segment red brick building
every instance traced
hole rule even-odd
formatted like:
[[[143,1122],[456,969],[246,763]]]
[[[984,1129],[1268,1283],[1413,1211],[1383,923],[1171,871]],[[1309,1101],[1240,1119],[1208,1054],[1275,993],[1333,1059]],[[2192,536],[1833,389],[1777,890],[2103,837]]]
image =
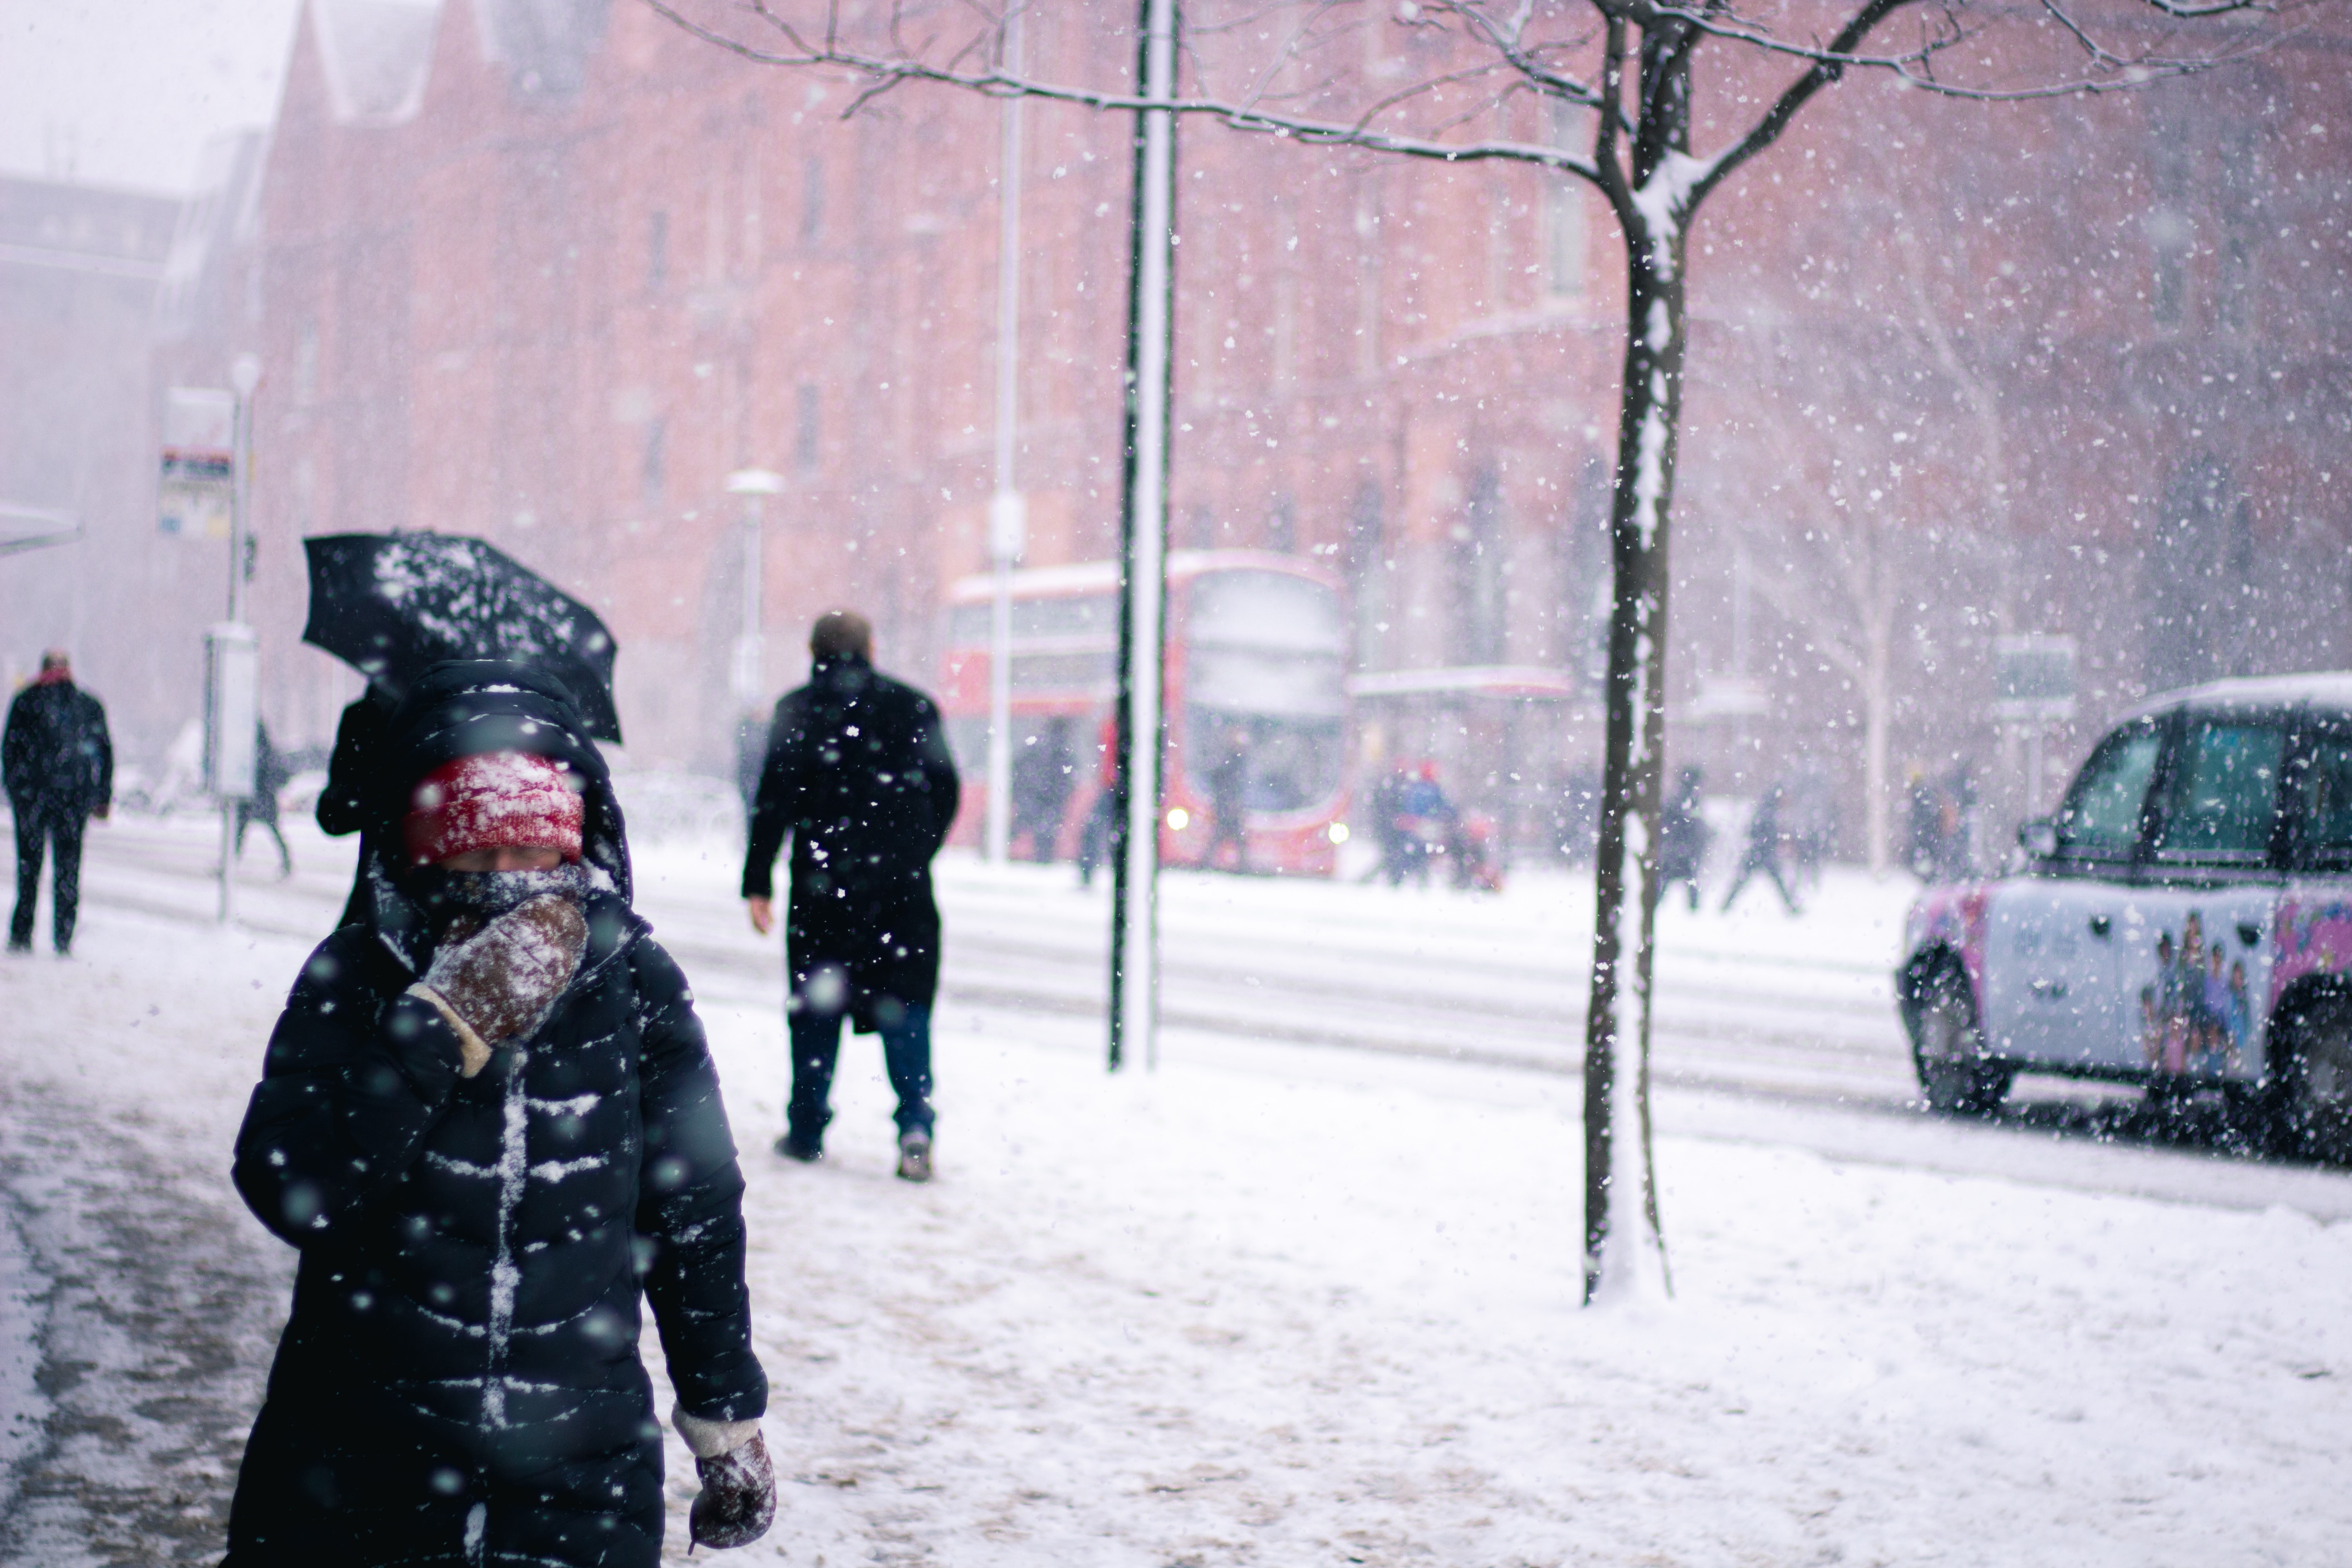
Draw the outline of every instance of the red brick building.
[[[905,88],[846,121],[841,83],[751,65],[677,32],[641,6],[314,0],[306,10],[262,191],[266,363],[259,495],[273,716],[293,734],[322,735],[346,685],[320,656],[299,649],[299,533],[405,526],[482,534],[601,604],[623,642],[620,702],[635,756],[719,767],[732,718],[726,657],[740,625],[739,512],[723,478],[753,464],[786,476],[767,523],[768,684],[797,678],[797,626],[843,600],[876,615],[886,664],[930,682],[947,584],[982,565],[993,437],[997,107],[951,93]],[[1759,775],[1822,754],[1857,805],[1867,707],[1881,706],[1895,757],[1995,754],[1985,711],[1987,638],[2001,630],[2068,630],[2085,644],[2085,725],[2133,691],[2211,671],[2344,662],[2352,575],[2352,118],[2342,37],[2318,34],[2235,70],[2120,100],[1995,109],[1849,82],[1715,200],[1693,238],[1694,337],[1672,662],[1688,753]],[[1172,540],[1322,553],[1346,571],[1363,670],[1520,665],[1581,674],[1591,667],[1622,301],[1619,241],[1598,198],[1532,170],[1400,163],[1192,127],[1183,132]],[[1019,486],[1030,496],[1032,563],[1101,558],[1116,540],[1129,164],[1124,120],[1032,108],[1024,178]],[[1535,724],[1504,752],[1505,710],[1384,700],[1359,709],[1389,746],[1438,751],[1476,791],[1548,790],[1591,764],[1578,725]],[[1129,46],[1077,7],[1036,16],[1030,48],[1041,75],[1101,74]],[[1722,692],[1755,689],[1768,706],[1735,752]],[[1874,650],[1875,688],[1831,655]]]

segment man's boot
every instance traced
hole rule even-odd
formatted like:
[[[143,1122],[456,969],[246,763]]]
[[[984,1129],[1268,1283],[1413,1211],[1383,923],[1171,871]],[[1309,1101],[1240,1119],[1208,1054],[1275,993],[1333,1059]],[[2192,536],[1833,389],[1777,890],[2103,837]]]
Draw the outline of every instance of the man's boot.
[[[932,1176],[930,1133],[921,1129],[910,1129],[901,1133],[898,1142],[899,1158],[896,1174],[900,1179],[915,1183],[927,1183]]]

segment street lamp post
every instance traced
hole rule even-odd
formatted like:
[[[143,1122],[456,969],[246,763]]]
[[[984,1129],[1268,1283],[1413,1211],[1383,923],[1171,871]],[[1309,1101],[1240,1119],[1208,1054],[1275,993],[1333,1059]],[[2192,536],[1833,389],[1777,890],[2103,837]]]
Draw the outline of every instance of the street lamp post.
[[[738,784],[748,812],[756,788],[762,737],[759,727],[761,701],[765,694],[762,624],[764,498],[782,493],[784,482],[779,473],[749,467],[728,475],[726,492],[744,498],[742,552],[743,577],[741,629],[736,641],[730,670],[730,685],[739,712],[737,737]]]

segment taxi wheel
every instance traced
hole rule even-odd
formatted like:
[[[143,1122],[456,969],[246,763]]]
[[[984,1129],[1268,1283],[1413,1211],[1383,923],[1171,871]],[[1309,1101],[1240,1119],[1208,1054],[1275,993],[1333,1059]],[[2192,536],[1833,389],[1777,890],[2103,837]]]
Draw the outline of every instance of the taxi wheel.
[[[2276,1132],[2282,1152],[2340,1163],[2352,1162],[2352,996],[2326,996],[2298,1009],[2284,1035],[2276,1068]]]
[[[1924,1098],[1932,1110],[1946,1115],[1985,1116],[1997,1111],[2006,1098],[2014,1074],[2011,1068],[1985,1060],[1972,995],[1958,968],[1948,963],[1939,965],[1922,989],[1913,1033],[1915,1062]]]

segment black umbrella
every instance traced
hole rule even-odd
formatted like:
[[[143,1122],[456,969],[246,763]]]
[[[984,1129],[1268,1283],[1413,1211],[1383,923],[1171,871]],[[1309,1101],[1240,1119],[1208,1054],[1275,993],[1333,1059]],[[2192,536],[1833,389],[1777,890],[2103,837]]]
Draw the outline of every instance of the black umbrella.
[[[572,691],[591,736],[618,744],[622,737],[611,688],[617,646],[595,613],[494,547],[472,538],[428,533],[317,535],[304,540],[310,572],[310,614],[302,638],[348,663],[398,695],[430,665],[451,658],[509,658],[532,664],[561,679]]]

